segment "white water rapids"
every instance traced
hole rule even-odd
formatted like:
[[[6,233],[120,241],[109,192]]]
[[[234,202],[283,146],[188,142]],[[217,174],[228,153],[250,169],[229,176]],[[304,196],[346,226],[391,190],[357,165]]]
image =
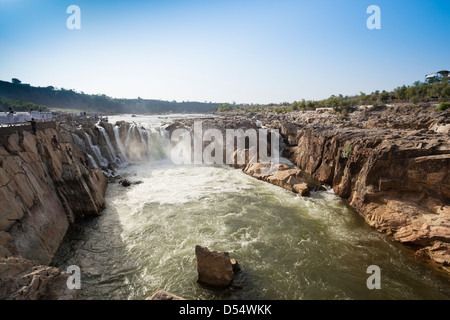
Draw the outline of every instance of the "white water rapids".
[[[130,180],[142,182],[125,188],[118,184],[109,184],[106,196],[106,208],[100,217],[76,225],[71,228],[54,261],[54,265],[64,269],[71,265],[78,265],[81,270],[82,295],[86,299],[144,299],[159,288],[188,299],[446,299],[450,298],[448,281],[414,259],[412,251],[369,228],[358,215],[349,208],[344,201],[330,191],[312,192],[311,197],[304,198],[284,189],[250,177],[238,170],[227,166],[173,165],[168,156],[170,149],[167,138],[160,129],[162,121],[171,121],[163,117],[153,116],[134,118],[124,116],[110,118],[111,123],[117,120],[135,121],[146,128],[148,135],[148,160],[121,166],[120,175]],[[231,257],[238,261],[243,270],[235,276],[235,286],[225,290],[211,290],[198,284],[194,249],[197,244],[218,251],[228,251]],[[381,290],[367,289],[367,269],[371,264],[381,267]],[[126,146],[121,145],[118,157],[125,160]]]

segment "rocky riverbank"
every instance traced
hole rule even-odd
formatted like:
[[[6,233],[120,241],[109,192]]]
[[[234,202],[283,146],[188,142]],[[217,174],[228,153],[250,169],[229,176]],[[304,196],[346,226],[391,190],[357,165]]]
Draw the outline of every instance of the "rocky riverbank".
[[[358,111],[344,117],[331,113],[302,112],[257,114],[250,115],[230,114],[218,118],[203,120],[204,128],[218,128],[223,131],[227,129],[264,127],[279,130],[285,142],[283,155],[292,161],[295,167],[280,164],[274,174],[261,174],[260,170],[266,165],[260,163],[250,164],[234,165],[245,173],[303,195],[308,195],[310,190],[317,190],[321,184],[331,186],[336,194],[346,199],[355,210],[370,226],[415,250],[417,258],[431,260],[439,268],[448,272],[450,263],[450,140],[449,136],[450,124],[449,112],[439,112],[429,109],[398,107],[385,110]],[[183,123],[192,129],[195,118]]]
[[[364,219],[368,224],[377,230],[391,236],[393,240],[415,247],[417,258],[429,258],[447,271],[450,264],[450,140],[449,136],[450,122],[449,113],[424,110],[413,108],[398,108],[381,111],[358,112],[340,120],[332,115],[315,118],[310,115],[281,119],[279,127],[289,144],[284,153],[300,168],[319,182],[332,186],[336,194],[348,200],[350,204]],[[278,120],[268,120],[264,123],[269,126],[278,127]]]
[[[0,282],[2,286],[1,297],[5,299],[29,298],[33,299],[57,297],[59,288],[64,297],[79,298],[77,294],[67,294],[65,282],[60,279],[69,277],[66,273],[46,266],[51,262],[70,225],[86,218],[98,216],[105,206],[104,195],[108,180],[114,181],[114,168],[130,159],[139,158],[146,143],[146,136],[141,135],[138,127],[127,123],[111,124],[106,121],[98,123],[92,119],[65,117],[62,121],[42,123],[38,123],[36,134],[32,132],[31,125],[0,129],[0,221]],[[24,287],[13,284],[15,276],[16,282],[27,286],[28,280],[33,281],[30,285],[34,293],[24,292]],[[54,280],[58,282],[56,293],[50,293]],[[35,284],[46,284],[41,291]],[[3,283],[11,283],[7,287],[3,287]],[[56,276],[46,277],[49,273]],[[124,147],[126,141],[128,146]]]

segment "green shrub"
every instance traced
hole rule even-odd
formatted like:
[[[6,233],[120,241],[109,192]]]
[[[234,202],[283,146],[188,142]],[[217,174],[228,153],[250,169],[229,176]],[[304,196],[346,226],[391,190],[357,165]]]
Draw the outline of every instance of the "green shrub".
[[[437,109],[439,110],[437,111],[444,111],[450,107],[450,103],[446,103],[442,102],[443,103],[440,103]]]
[[[346,144],[343,149],[341,154],[341,158],[343,158],[347,159],[352,155],[353,149],[352,145],[350,143],[346,143]]]
[[[419,100],[418,96],[416,94],[414,97],[413,95],[410,99],[410,102],[414,104],[417,104]]]

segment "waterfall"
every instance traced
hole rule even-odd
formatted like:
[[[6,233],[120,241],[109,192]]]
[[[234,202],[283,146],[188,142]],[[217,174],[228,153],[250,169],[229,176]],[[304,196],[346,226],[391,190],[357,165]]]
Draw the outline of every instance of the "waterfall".
[[[134,125],[131,124],[128,129],[127,134],[127,136],[125,142],[125,146],[128,146],[130,141],[131,133],[133,131]]]
[[[113,125],[114,137],[110,138],[105,128],[97,123],[96,126],[106,142],[105,146],[101,148],[93,143],[93,138],[86,131],[79,129],[86,135],[86,140],[74,133],[72,135],[74,143],[77,147],[88,159],[92,167],[105,169],[110,164],[116,165],[125,164],[132,162],[152,162],[165,160],[169,158],[171,145],[168,133],[163,126],[156,125],[138,124],[135,123],[131,124],[127,124],[121,129],[126,131],[126,135],[121,137],[120,132],[125,133],[120,130],[120,125]],[[114,147],[112,139],[115,139],[116,145]]]
[[[109,137],[104,127],[101,126],[97,124],[97,127],[105,139],[108,149],[107,148],[110,158],[110,160],[115,163],[117,160],[121,160],[116,156],[116,152],[113,147]]]
[[[75,144],[80,151],[86,154],[89,159],[90,163],[94,168],[98,168],[98,166],[95,160],[87,151],[86,145],[83,139],[82,139],[77,135],[72,133],[72,136]]]
[[[123,162],[127,162],[129,161],[123,144],[120,138],[119,130],[119,126],[114,126],[113,128],[116,141],[117,145],[119,149],[121,158]]]
[[[170,146],[171,148],[169,133],[161,127],[157,129],[153,128],[148,129],[149,135],[148,141],[149,155],[150,160],[156,161],[165,159],[169,157],[170,153]]]
[[[115,137],[120,157],[124,162],[149,162],[167,159],[170,154],[170,138],[167,131],[163,129],[160,125],[152,125],[145,123],[132,123],[125,127],[121,127],[117,125],[113,127]],[[123,134],[125,130],[126,135]]]
[[[148,147],[146,137],[147,139],[148,134],[146,130],[140,127],[135,124],[130,124],[125,141],[124,146],[127,157],[129,160],[134,161],[140,162],[145,160],[147,156],[148,152]]]
[[[147,130],[143,128],[137,127],[138,131],[139,134],[141,138],[141,142],[144,154],[145,155],[147,155],[149,150],[148,149],[148,134]]]
[[[105,167],[108,166],[108,161],[102,155],[99,147],[95,145],[93,145],[92,140],[88,133],[85,133],[86,136],[89,142],[89,144],[92,150],[96,156],[99,161],[100,165]]]
[[[72,133],[72,136],[75,144],[81,152],[82,152],[86,153],[87,151],[85,143],[83,139],[82,139],[77,135]]]
[[[93,168],[98,168],[98,166],[94,158],[89,154],[87,154],[90,163]]]

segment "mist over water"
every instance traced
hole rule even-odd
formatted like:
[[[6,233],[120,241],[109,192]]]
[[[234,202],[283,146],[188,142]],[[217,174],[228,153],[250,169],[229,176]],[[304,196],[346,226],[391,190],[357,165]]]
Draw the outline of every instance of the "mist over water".
[[[250,177],[238,170],[225,166],[189,165],[173,165],[169,156],[170,147],[161,126],[171,120],[155,116],[134,118],[121,117],[120,120],[135,121],[148,132],[148,157],[146,161],[132,162],[120,168],[118,173],[126,179],[142,182],[125,188],[118,184],[109,184],[106,195],[106,208],[100,217],[76,225],[71,228],[53,263],[63,269],[70,265],[78,265],[81,269],[82,296],[86,299],[144,299],[156,290],[163,289],[187,299],[440,299],[450,299],[449,281],[415,260],[412,251],[375,232],[332,191],[315,192],[307,199],[281,188]],[[234,287],[223,290],[211,290],[196,283],[197,277],[195,253],[195,245],[202,245],[217,251],[228,251],[240,264],[242,271],[235,276]],[[369,290],[365,284],[369,275],[365,272],[370,264],[381,267],[381,290]]]

